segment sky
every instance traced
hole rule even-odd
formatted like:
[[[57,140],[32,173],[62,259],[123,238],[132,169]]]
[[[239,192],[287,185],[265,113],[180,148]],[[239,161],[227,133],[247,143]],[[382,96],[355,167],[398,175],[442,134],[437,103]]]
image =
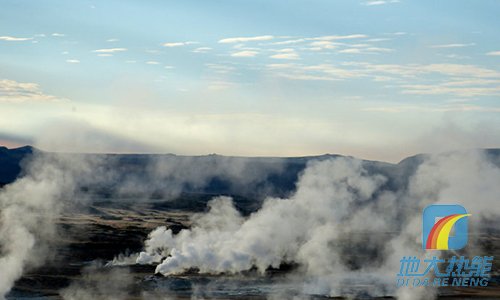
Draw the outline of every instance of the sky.
[[[31,144],[44,150],[67,152],[170,153],[189,155],[219,154],[249,156],[300,156],[333,153],[394,162],[415,153],[475,148],[500,147],[500,32],[500,1],[317,0],[299,1],[242,0],[116,1],[58,1],[0,0],[0,144],[9,147]]]

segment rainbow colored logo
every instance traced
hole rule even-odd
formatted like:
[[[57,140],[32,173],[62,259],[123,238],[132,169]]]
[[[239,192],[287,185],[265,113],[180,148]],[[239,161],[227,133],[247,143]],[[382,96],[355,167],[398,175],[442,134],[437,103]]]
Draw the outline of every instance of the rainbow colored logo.
[[[423,210],[423,248],[427,250],[457,250],[463,248],[467,244],[468,236],[468,214],[465,208],[459,205],[430,205]]]

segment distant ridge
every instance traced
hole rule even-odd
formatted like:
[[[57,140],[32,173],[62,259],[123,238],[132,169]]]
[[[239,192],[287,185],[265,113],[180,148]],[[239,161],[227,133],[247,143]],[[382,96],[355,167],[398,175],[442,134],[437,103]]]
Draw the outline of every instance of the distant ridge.
[[[169,181],[178,180],[175,175],[162,178],[151,174],[150,163],[160,159],[177,167],[176,172],[185,173],[184,167],[189,167],[190,171],[187,176],[203,174],[213,177],[206,178],[206,184],[181,183],[183,193],[190,193],[212,195],[223,194],[237,197],[252,198],[264,190],[268,196],[285,197],[295,189],[295,184],[302,171],[306,168],[308,162],[314,160],[322,160],[344,156],[333,154],[327,154],[315,156],[291,157],[237,157],[217,155],[186,156],[170,154],[76,154],[67,153],[63,155],[92,155],[110,158],[101,169],[108,170],[115,170],[119,175],[114,182],[103,182],[98,188],[102,193],[111,194],[115,191],[118,185],[129,180],[141,181],[140,185],[151,189],[151,194],[155,197],[161,197],[169,187]],[[386,188],[391,189],[396,189],[407,184],[408,180],[428,154],[418,154],[401,160],[398,164],[376,161],[362,160],[365,169],[370,173],[378,173],[387,177]],[[48,153],[28,145],[22,147],[10,149],[0,146],[0,187],[13,182],[22,174],[22,161],[35,152]],[[251,168],[250,173],[257,173],[258,177],[249,182],[241,181],[238,174],[226,173],[225,169],[233,164],[240,165],[243,161],[246,168]],[[500,167],[500,149],[484,149],[492,162]],[[207,172],[215,169],[217,172]]]
[[[31,146],[25,146],[17,148],[9,149],[0,145],[0,186],[13,182],[17,178],[21,172],[21,161],[32,153],[36,149]]]

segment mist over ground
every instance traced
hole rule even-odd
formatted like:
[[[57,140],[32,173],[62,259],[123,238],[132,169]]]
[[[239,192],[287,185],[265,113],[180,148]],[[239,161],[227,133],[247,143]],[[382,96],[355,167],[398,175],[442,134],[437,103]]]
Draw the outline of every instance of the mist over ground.
[[[463,205],[471,215],[469,246],[461,253],[469,255],[498,255],[498,195],[500,191],[500,150],[477,150],[413,156],[395,164],[331,155],[297,158],[255,158],[227,157],[215,155],[194,157],[167,155],[94,155],[49,153],[30,148],[1,149],[1,163],[10,166],[0,173],[4,186],[0,192],[0,270],[0,297],[15,298],[16,283],[62,262],[58,257],[76,255],[77,251],[67,251],[71,233],[83,239],[88,233],[70,228],[85,218],[97,225],[96,215],[124,235],[117,238],[123,245],[102,255],[83,259],[74,275],[50,293],[37,295],[68,299],[182,298],[188,296],[164,287],[180,276],[187,276],[194,282],[198,275],[213,278],[279,278],[279,284],[269,284],[259,296],[276,299],[299,297],[396,297],[402,299],[424,299],[457,291],[440,291],[429,288],[396,288],[395,279],[401,257],[407,255],[427,256],[421,245],[421,212],[428,204],[451,203]],[[206,293],[210,288],[202,284],[203,293],[193,282],[188,297],[218,298]],[[123,223],[144,228],[136,232]],[[494,279],[491,288],[498,293]],[[279,277],[269,277],[278,271]],[[109,284],[101,285],[105,277]]]

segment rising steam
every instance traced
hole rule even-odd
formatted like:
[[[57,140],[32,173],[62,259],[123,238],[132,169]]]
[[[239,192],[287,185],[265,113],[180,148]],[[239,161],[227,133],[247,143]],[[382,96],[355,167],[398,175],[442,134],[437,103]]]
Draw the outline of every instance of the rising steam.
[[[25,270],[41,266],[46,261],[44,260],[54,255],[49,251],[49,247],[56,239],[56,224],[62,210],[76,200],[75,193],[77,185],[74,178],[87,178],[92,174],[93,166],[98,163],[89,158],[85,159],[63,155],[56,155],[35,153],[26,167],[26,174],[0,191],[0,268],[1,272],[0,281],[0,299],[3,299],[12,287],[15,281],[20,278]]]
[[[295,262],[300,266],[293,278],[303,284],[304,293],[334,296],[354,296],[365,295],[378,296],[397,295],[402,299],[416,299],[426,297],[433,293],[431,289],[396,289],[395,282],[401,256],[410,254],[424,257],[420,242],[422,208],[433,203],[459,203],[470,210],[477,224],[484,215],[498,215],[499,211],[496,198],[500,192],[500,169],[487,158],[483,152],[472,151],[464,153],[451,153],[428,157],[405,186],[389,189],[388,178],[380,174],[370,174],[360,160],[343,158],[311,162],[298,181],[296,192],[288,199],[267,198],[260,210],[245,218],[240,215],[229,197],[217,197],[209,203],[210,212],[193,217],[193,228],[173,235],[172,231],[162,226],[152,232],[137,260],[140,264],[157,263],[156,272],[166,276],[181,273],[194,267],[203,273],[236,273],[254,268],[263,273],[270,267],[278,268],[282,263]]]
[[[471,215],[471,231],[479,230],[482,218],[493,218],[500,213],[497,197],[500,193],[500,163],[482,151],[458,152],[425,157],[417,169],[406,174],[393,174],[369,167],[368,163],[353,158],[340,158],[311,161],[300,175],[294,193],[285,198],[267,197],[261,208],[248,216],[241,215],[230,197],[218,196],[209,202],[207,213],[196,214],[192,219],[193,226],[174,235],[170,229],[162,226],[151,232],[142,252],[131,257],[141,264],[157,264],[156,272],[166,276],[197,268],[202,273],[221,274],[234,274],[253,269],[262,274],[271,267],[276,268],[287,263],[299,266],[289,275],[289,281],[302,286],[303,293],[336,296],[380,296],[395,295],[402,299],[429,298],[430,289],[396,289],[395,282],[401,257],[410,254],[422,257],[429,254],[421,250],[421,211],[425,206],[435,203],[454,203],[463,205]],[[0,191],[0,299],[4,298],[15,282],[25,271],[42,265],[51,255],[50,248],[57,236],[56,221],[64,210],[77,202],[86,201],[80,187],[119,181],[114,190],[118,195],[139,189],[144,179],[123,176],[124,170],[111,171],[103,166],[115,163],[114,158],[91,156],[74,156],[36,153],[26,166],[24,176]],[[201,189],[209,184],[209,177],[236,178],[232,189],[261,185],[269,172],[282,173],[283,167],[279,162],[266,169],[250,167],[253,162],[229,160],[211,170],[201,173],[197,170],[219,165],[215,158],[203,165],[197,160],[165,158],[152,160],[144,171],[149,176],[158,178],[147,187],[161,188],[162,183],[177,196],[186,185]],[[96,299],[113,297],[103,287],[94,292],[87,289],[96,278],[86,270],[86,280],[72,285],[60,293],[67,299],[92,298]],[[467,247],[470,255],[481,255],[481,247]],[[113,277],[121,281],[122,276],[113,270]],[[127,264],[130,257],[115,263]]]

